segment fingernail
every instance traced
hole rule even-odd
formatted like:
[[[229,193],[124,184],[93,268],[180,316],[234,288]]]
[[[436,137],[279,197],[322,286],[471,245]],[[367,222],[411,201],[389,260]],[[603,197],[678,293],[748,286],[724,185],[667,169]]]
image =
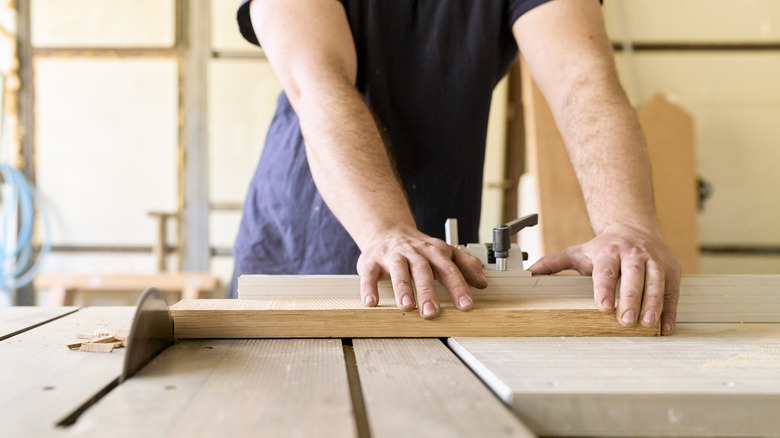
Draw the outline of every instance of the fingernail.
[[[463,309],[468,308],[471,306],[472,302],[473,301],[466,296],[462,296],[459,300],[460,308]]]
[[[628,324],[632,324],[635,322],[636,316],[634,311],[632,310],[628,310],[623,314],[622,319],[623,322]]]
[[[480,278],[482,282],[487,283],[486,277],[483,271],[481,274],[480,272]]]
[[[662,331],[662,335],[671,335],[673,332],[673,330],[670,323],[665,323],[663,326]]]
[[[602,300],[601,305],[602,309],[614,310],[614,303],[612,299],[610,298],[606,298]]]
[[[431,316],[435,315],[436,311],[435,306],[430,302],[426,302],[423,306],[423,315],[426,316]]]
[[[367,306],[372,306],[375,304],[375,300],[373,296],[369,295],[367,295],[364,299],[364,304]]]
[[[404,295],[401,300],[402,306],[406,308],[410,307],[412,305],[412,301],[409,295]]]
[[[653,324],[655,321],[655,315],[654,311],[650,310],[649,310],[644,314],[643,321],[648,324]]]

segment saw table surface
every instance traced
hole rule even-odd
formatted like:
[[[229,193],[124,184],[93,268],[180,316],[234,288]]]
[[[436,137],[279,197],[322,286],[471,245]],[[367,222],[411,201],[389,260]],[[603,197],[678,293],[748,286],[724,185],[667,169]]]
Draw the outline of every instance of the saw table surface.
[[[717,315],[717,322],[698,322],[695,307],[683,308],[675,337],[572,337],[345,339],[179,339],[132,378],[118,385],[125,349],[107,353],[70,352],[64,344],[76,341],[76,334],[98,330],[114,331],[129,328],[134,307],[61,309],[46,314],[23,308],[1,309],[5,339],[0,341],[0,436],[44,437],[313,436],[363,437],[432,436],[745,436],[780,436],[780,417],[776,413],[780,400],[780,324],[774,321],[745,320],[741,314],[729,320],[727,309]],[[775,280],[765,280],[764,295]],[[750,309],[749,318],[760,318]]]

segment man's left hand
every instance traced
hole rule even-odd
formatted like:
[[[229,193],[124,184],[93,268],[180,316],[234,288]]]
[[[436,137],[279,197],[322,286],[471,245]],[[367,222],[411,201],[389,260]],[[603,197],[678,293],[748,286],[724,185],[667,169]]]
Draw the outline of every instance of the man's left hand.
[[[615,315],[622,326],[632,327],[638,322],[647,328],[657,324],[660,316],[662,335],[670,335],[674,333],[681,277],[681,264],[659,235],[654,235],[634,227],[623,225],[613,225],[605,228],[598,236],[586,243],[570,247],[560,252],[543,257],[529,269],[534,274],[550,274],[568,269],[576,269],[580,274],[593,276],[594,296],[597,306],[602,312],[609,313],[615,311],[615,293],[620,279],[619,299]]]

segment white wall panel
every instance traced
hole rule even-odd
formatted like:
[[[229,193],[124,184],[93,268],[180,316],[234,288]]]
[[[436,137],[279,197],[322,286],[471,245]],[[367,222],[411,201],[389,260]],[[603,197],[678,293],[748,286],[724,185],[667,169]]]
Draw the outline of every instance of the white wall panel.
[[[631,96],[633,103],[647,102],[654,93],[662,92],[686,106],[707,104],[738,105],[780,105],[780,87],[777,82],[780,77],[780,56],[773,52],[754,52],[750,53],[728,52],[661,52],[647,53],[635,53],[630,62],[626,55],[620,53],[616,54],[616,60],[621,78],[629,93],[633,91],[628,86],[629,75],[636,75],[640,96]]]
[[[174,45],[175,19],[174,0],[31,0],[31,9],[32,41],[34,46],[45,47],[169,47]]]
[[[780,273],[780,257],[776,256],[722,255],[709,255],[703,254],[700,259],[700,268],[702,273],[737,274],[775,274]]]
[[[147,215],[149,211],[176,211],[177,185],[177,67],[175,61],[162,59],[148,60],[126,59],[41,59],[36,62],[36,114],[37,182],[42,193],[49,199],[54,215],[54,242],[60,244],[151,244],[156,236],[155,221]]]
[[[624,38],[623,28],[627,29],[629,37],[634,41],[653,42],[763,42],[780,40],[780,3],[776,0],[604,0],[603,10],[607,24],[608,32],[613,40],[619,41]],[[621,7],[625,14],[625,25],[621,26]]]
[[[698,152],[699,173],[713,185],[713,193],[700,217],[700,241],[711,244],[746,244],[759,243],[780,245],[780,205],[777,201],[780,197],[780,104],[773,107],[716,106],[695,108]]]
[[[662,93],[692,113],[695,123],[698,173],[713,185],[712,196],[700,214],[699,241],[706,244],[780,244],[780,228],[777,224],[780,207],[775,201],[780,195],[780,90],[777,85],[780,74],[780,57],[774,52],[733,53],[697,52],[669,53],[636,53],[630,62],[623,53],[616,56],[619,72],[624,83],[629,83],[632,74],[636,85],[632,101],[637,104],[645,103],[654,93]],[[768,260],[753,266],[737,257],[718,256],[702,259],[701,273],[778,272],[777,263]]]
[[[238,29],[236,18],[237,9],[241,2],[238,0],[212,0],[211,5],[212,20],[211,24],[212,34],[212,49],[219,51],[242,51],[259,52],[259,49],[246,41],[241,35]]]
[[[213,211],[209,213],[210,233],[210,243],[212,247],[232,247],[238,231],[241,217],[241,211]]]
[[[242,203],[252,176],[257,165],[276,106],[276,99],[282,89],[266,60],[240,60],[219,59],[210,61],[209,70],[209,159],[210,166],[209,185],[211,202],[225,202]]]

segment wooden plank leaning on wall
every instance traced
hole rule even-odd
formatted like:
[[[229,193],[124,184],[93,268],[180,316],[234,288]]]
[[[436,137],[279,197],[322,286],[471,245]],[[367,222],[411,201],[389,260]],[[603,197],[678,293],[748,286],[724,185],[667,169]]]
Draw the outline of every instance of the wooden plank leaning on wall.
[[[538,232],[538,253],[534,257],[557,252],[569,246],[587,241],[594,235],[589,222],[583,196],[552,114],[544,98],[525,66],[521,64],[522,89],[526,138],[527,172],[535,184],[531,190],[520,190],[525,195],[529,194],[532,199],[520,200],[524,208],[540,213],[540,225],[528,233]],[[645,134],[653,172],[655,202],[663,233],[669,245],[681,261],[684,275],[698,273],[697,203],[694,149],[693,120],[688,113],[660,96],[656,96],[642,108],[639,114],[640,123]]]

